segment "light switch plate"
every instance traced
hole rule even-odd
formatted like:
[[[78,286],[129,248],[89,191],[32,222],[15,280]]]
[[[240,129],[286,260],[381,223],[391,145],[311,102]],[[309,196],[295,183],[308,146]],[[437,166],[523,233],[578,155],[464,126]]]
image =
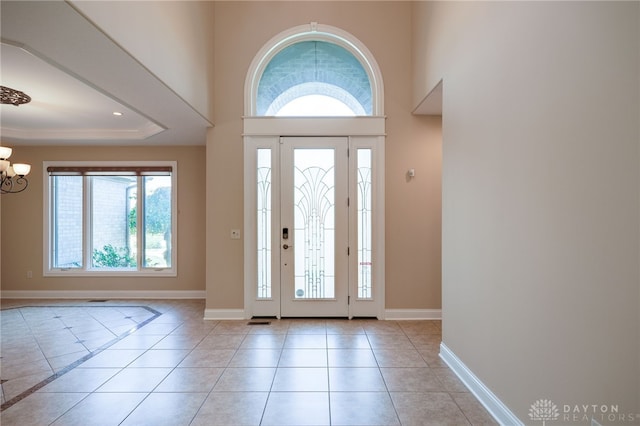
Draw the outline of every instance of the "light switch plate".
[[[231,232],[231,239],[240,239],[241,237],[240,230],[238,229],[232,229]]]

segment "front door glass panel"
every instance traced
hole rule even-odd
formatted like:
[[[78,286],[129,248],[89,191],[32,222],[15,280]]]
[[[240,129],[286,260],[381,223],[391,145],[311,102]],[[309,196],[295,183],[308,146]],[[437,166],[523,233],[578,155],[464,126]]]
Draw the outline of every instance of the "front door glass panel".
[[[330,299],[335,297],[335,251],[335,153],[333,148],[324,149],[296,148],[294,152],[294,215],[295,239],[294,243],[295,259],[295,272],[294,299]]]

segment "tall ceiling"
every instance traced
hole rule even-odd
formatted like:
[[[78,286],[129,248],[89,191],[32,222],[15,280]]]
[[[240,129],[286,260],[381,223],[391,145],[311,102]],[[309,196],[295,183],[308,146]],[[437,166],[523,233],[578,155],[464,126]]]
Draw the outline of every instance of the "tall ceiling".
[[[32,98],[32,102],[20,106],[0,105],[0,139],[4,145],[137,145],[151,146],[174,145],[201,145],[205,143],[205,133],[211,122],[99,28],[66,1],[4,1],[0,2],[0,84],[26,93]]]

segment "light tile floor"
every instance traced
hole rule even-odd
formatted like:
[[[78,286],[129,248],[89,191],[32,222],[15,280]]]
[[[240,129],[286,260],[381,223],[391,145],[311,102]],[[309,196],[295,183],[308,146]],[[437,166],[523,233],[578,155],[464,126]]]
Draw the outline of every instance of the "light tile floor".
[[[441,329],[439,321],[315,320],[300,319],[274,320],[268,325],[248,325],[247,321],[203,321],[204,302],[200,300],[157,301],[151,300],[89,302],[69,301],[3,300],[1,317],[2,332],[1,363],[2,410],[0,420],[1,425],[278,425],[443,425],[496,424],[490,416],[438,356]]]

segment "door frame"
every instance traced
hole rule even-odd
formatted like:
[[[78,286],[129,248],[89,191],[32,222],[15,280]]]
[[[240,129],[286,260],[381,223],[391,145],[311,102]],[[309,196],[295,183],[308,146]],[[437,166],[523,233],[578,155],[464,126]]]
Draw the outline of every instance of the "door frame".
[[[277,153],[280,137],[293,136],[340,136],[348,138],[349,146],[353,148],[371,148],[373,152],[373,169],[372,181],[374,190],[373,197],[373,247],[374,253],[372,269],[373,291],[373,298],[363,300],[357,299],[357,279],[349,279],[349,292],[348,317],[376,317],[384,320],[385,292],[385,249],[384,166],[385,117],[368,116],[364,117],[328,117],[306,118],[244,117],[244,124],[244,314],[245,318],[264,316],[281,318],[280,295],[280,285],[273,284],[271,298],[258,298],[256,289],[257,275],[257,228],[256,219],[257,199],[256,182],[257,178],[256,165],[256,153],[259,148],[272,149],[272,153]],[[279,248],[279,219],[276,227],[272,219],[271,233],[272,237],[271,265],[273,282],[279,283],[280,250],[273,249],[275,243]],[[357,256],[351,255],[349,262],[349,276],[357,269]],[[349,181],[349,197],[355,201],[357,195],[356,183]],[[281,170],[278,155],[272,154],[272,170]],[[280,196],[275,185],[272,191],[272,198],[279,200]],[[350,240],[354,241],[354,225],[350,223]],[[354,154],[350,158],[350,168],[354,163]],[[350,213],[350,222],[355,219],[355,215]],[[273,217],[280,212],[272,212]]]
[[[350,240],[349,229],[349,214],[351,209],[347,202],[349,197],[349,159],[348,155],[349,141],[347,137],[280,137],[280,209],[278,234],[273,236],[280,248],[280,292],[280,312],[282,316],[295,317],[347,317],[349,300],[349,270],[350,262],[348,250]],[[298,265],[299,250],[307,245],[301,241],[306,239],[304,231],[298,230],[296,201],[298,201],[297,194],[301,195],[305,192],[296,190],[297,165],[295,159],[298,149],[302,153],[309,149],[318,149],[332,152],[333,162],[330,175],[334,183],[331,193],[333,230],[331,233],[332,247],[323,254],[332,254],[332,259],[327,261],[334,266],[327,271],[333,278],[333,284],[326,284],[334,290],[333,297],[321,298],[299,298],[294,296],[299,268],[305,269],[304,265]],[[287,240],[282,237],[282,227],[288,227]],[[277,217],[272,214],[273,221],[278,221]],[[286,244],[288,248],[282,249]],[[276,245],[274,240],[273,249]]]

